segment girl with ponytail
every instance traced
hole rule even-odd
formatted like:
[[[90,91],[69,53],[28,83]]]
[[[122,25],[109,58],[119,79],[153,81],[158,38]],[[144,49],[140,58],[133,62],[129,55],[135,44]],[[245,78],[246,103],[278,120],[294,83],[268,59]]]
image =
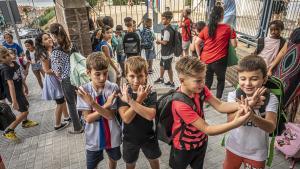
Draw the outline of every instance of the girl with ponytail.
[[[227,24],[221,23],[223,19],[224,15],[224,10],[222,6],[218,3],[213,9],[210,15],[208,25],[199,33],[199,37],[196,42],[196,48],[197,54],[200,58],[200,60],[207,64],[206,81],[206,86],[210,89],[213,82],[214,73],[215,75],[216,73],[218,82],[217,85],[217,93],[216,95],[218,99],[222,98],[223,91],[225,86],[225,77],[227,66],[227,60],[229,41],[235,48],[237,44],[235,31]],[[201,52],[200,43],[204,41],[204,46]]]

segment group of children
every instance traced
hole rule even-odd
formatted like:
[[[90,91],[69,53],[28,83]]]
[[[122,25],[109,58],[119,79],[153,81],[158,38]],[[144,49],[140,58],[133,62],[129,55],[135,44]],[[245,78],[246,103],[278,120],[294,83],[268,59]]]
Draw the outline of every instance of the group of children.
[[[81,111],[85,122],[86,154],[87,169],[94,169],[104,158],[103,153],[104,149],[108,155],[110,169],[116,168],[117,162],[122,156],[127,169],[134,169],[141,149],[153,169],[160,168],[159,159],[162,154],[156,134],[154,119],[156,115],[157,94],[148,83],[148,75],[153,72],[152,65],[155,58],[154,35],[151,29],[152,25],[152,19],[144,19],[144,27],[143,31],[137,31],[132,18],[126,17],[124,21],[127,28],[126,34],[121,25],[117,25],[115,34],[113,34],[111,20],[107,18],[102,20],[103,24],[99,31],[97,31],[93,40],[95,42],[94,51],[103,51],[93,53],[88,56],[86,62],[87,75],[91,78],[91,82],[77,88],[77,110]],[[224,102],[215,97],[205,85],[206,65],[196,57],[182,57],[176,64],[176,69],[180,85],[176,91],[184,94],[191,98],[196,105],[195,109],[183,102],[177,101],[172,102],[172,114],[174,121],[172,129],[173,137],[171,148],[169,164],[173,169],[184,169],[190,165],[193,169],[203,168],[208,139],[208,135],[217,135],[229,131],[229,135],[226,141],[226,155],[223,167],[227,169],[238,169],[243,163],[246,168],[264,168],[268,152],[268,135],[275,130],[276,124],[278,100],[273,94],[269,93],[268,103],[263,113],[259,113],[258,108],[263,104],[266,91],[263,86],[267,79],[268,67],[263,57],[268,54],[266,46],[272,41],[268,40],[260,53],[262,57],[255,55],[248,56],[241,59],[238,66],[238,81],[242,95],[238,95],[236,90],[228,94],[228,102]],[[16,126],[23,121],[23,127],[29,127],[37,125],[38,123],[27,119],[29,104],[23,91],[23,80],[20,64],[16,64],[16,58],[4,47],[0,47],[1,80],[6,98],[11,102],[13,107],[21,112],[16,119],[3,134],[7,137],[13,133]],[[172,68],[173,52],[173,40],[175,33],[170,24],[173,16],[172,12],[167,11],[162,14],[162,23],[165,27],[162,31],[161,39],[157,39],[156,43],[161,45],[160,77],[154,83],[164,83],[163,75],[166,69],[168,72],[170,81],[164,84],[175,87]],[[200,99],[201,92],[204,92],[205,101],[219,112],[228,114],[228,122],[223,124],[210,125],[206,122]],[[185,50],[190,44],[190,37],[193,31],[186,29],[183,46]],[[184,12],[181,25],[185,30],[189,22],[188,19],[189,11]],[[120,86],[116,83],[122,72],[128,83]],[[27,41],[31,64],[38,64],[33,61],[35,57],[31,52],[31,42]],[[198,22],[195,27],[197,35],[206,24],[202,22]],[[117,59],[120,64],[121,71],[114,62],[114,53],[118,54]],[[141,58],[141,49],[145,49],[146,59]],[[192,40],[191,49],[195,45]],[[34,70],[38,70],[37,66],[33,66]],[[180,131],[175,133],[179,127]]]

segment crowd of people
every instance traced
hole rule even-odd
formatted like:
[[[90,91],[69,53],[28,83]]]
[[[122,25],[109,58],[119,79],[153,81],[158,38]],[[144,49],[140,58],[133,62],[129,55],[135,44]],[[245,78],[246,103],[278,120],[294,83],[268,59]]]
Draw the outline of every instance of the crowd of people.
[[[161,38],[157,40],[152,28],[152,21],[149,17],[143,19],[143,29],[137,28],[136,22],[130,17],[123,18],[126,28],[126,32],[121,25],[116,25],[115,31],[112,17],[108,16],[102,17],[97,20],[97,28],[91,37],[93,53],[86,57],[86,73],[91,81],[79,87],[71,84],[70,78],[71,70],[70,55],[78,51],[71,41],[62,25],[58,23],[51,24],[49,31],[39,34],[35,41],[26,40],[24,44],[27,49],[24,53],[21,46],[13,42],[13,36],[9,33],[4,34],[5,41],[0,48],[0,57],[1,99],[11,104],[13,109],[19,112],[15,121],[8,126],[3,133],[3,137],[13,140],[17,139],[15,128],[21,123],[23,128],[34,127],[40,123],[27,119],[29,103],[27,98],[29,94],[26,79],[30,66],[42,91],[42,99],[56,102],[54,130],[61,130],[73,123],[73,129],[68,131],[71,135],[85,133],[86,163],[88,169],[94,169],[104,159],[103,151],[107,152],[110,169],[116,169],[118,160],[123,158],[127,169],[134,169],[141,149],[153,169],[160,169],[159,157],[162,155],[155,129],[156,106],[158,101],[157,94],[147,80],[149,75],[154,72],[153,66],[157,51],[155,43],[161,46],[161,54],[159,76],[153,83],[163,83],[171,88],[175,88],[172,66],[174,55],[174,42],[176,31],[171,24],[173,14],[170,10],[161,14],[161,21],[164,27],[161,32]],[[208,24],[202,21],[194,22],[190,19],[191,9],[184,9],[180,20],[178,24],[182,34],[182,54],[175,67],[180,83],[176,91],[188,96],[194,103],[193,108],[182,101],[173,101],[170,108],[174,121],[172,127],[172,141],[169,164],[172,169],[183,169],[189,166],[194,169],[202,169],[207,148],[208,136],[218,135],[230,131],[226,141],[226,154],[223,165],[224,169],[238,169],[243,163],[246,168],[265,168],[268,151],[268,135],[276,129],[278,100],[274,94],[270,93],[264,112],[260,113],[258,109],[263,104],[267,91],[263,86],[269,76],[273,75],[277,66],[284,56],[290,44],[279,35],[284,28],[282,21],[276,20],[270,22],[270,36],[259,39],[256,51],[252,55],[241,58],[237,66],[239,89],[229,93],[227,101],[222,101],[227,65],[228,47],[230,43],[233,47],[237,46],[235,27],[235,19],[229,15],[225,17],[223,5],[216,5],[211,12]],[[228,122],[223,124],[209,125],[205,120],[203,109],[203,100],[219,112],[227,114]],[[214,73],[217,77],[217,88],[215,97],[210,90],[213,82]],[[164,71],[168,72],[169,81],[165,82]],[[126,79],[127,83],[120,84],[122,76]],[[143,50],[145,57],[140,56]]]

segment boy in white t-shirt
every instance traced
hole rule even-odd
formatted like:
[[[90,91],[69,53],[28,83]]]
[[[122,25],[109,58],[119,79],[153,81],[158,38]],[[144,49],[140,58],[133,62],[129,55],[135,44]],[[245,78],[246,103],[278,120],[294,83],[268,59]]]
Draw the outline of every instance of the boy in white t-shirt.
[[[225,169],[239,169],[243,162],[245,168],[251,168],[261,169],[265,168],[265,161],[268,155],[268,143],[269,133],[272,133],[276,127],[277,113],[278,101],[277,97],[273,94],[266,91],[265,95],[267,99],[264,101],[268,102],[264,110],[254,109],[255,113],[249,121],[242,126],[239,127],[230,131],[228,139],[226,141],[226,155],[223,167]],[[263,86],[267,79],[267,66],[263,58],[258,56],[250,55],[241,59],[238,66],[238,79],[240,88],[228,94],[228,102],[234,102],[238,99],[241,98],[251,97],[255,94],[256,90],[260,91],[264,91]],[[232,120],[235,114],[230,114],[228,117],[228,121]]]
[[[107,152],[109,159],[109,169],[115,169],[117,165],[117,160],[121,159],[121,153],[120,149],[121,141],[121,128],[115,116],[117,106],[115,98],[117,94],[118,88],[117,84],[107,81],[108,69],[109,64],[105,58],[102,53],[93,53],[88,56],[86,63],[87,67],[87,73],[92,81],[78,88],[77,95],[78,93],[77,102],[77,109],[83,112],[84,119],[86,123],[85,126],[86,148],[86,157],[87,169],[93,169],[97,168],[98,163],[103,160],[103,149]]]

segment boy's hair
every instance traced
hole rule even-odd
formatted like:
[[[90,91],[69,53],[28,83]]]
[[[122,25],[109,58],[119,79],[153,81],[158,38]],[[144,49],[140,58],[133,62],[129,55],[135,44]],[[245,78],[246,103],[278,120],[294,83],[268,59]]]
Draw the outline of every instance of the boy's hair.
[[[93,69],[97,71],[99,71],[103,70],[108,69],[109,64],[104,54],[102,53],[104,52],[94,52],[89,55],[88,56],[86,62],[86,66],[87,70],[91,71]]]
[[[133,19],[130,17],[125,17],[124,20],[125,26],[128,27],[132,27],[133,25]]]
[[[194,57],[183,57],[176,63],[176,67],[175,68],[178,74],[181,74],[193,77],[194,76],[198,74],[206,71],[206,65],[201,61],[198,58]]]
[[[117,25],[116,27],[116,31],[123,31],[123,26],[121,25]]]
[[[112,29],[114,26],[113,18],[110,16],[105,16],[102,21],[104,25],[107,25],[111,27]]]
[[[2,46],[0,46],[0,63],[2,63],[3,57],[6,56],[10,55],[8,49]]]
[[[164,17],[169,20],[172,20],[173,16],[173,13],[170,11],[166,11],[162,13],[162,17]]]
[[[254,54],[244,57],[239,61],[237,71],[239,72],[237,73],[248,71],[254,71],[261,70],[263,77],[266,77],[267,75],[267,67],[266,63],[263,58]]]
[[[186,8],[185,11],[187,15],[191,15],[191,9],[190,8]]]
[[[203,21],[198,21],[200,22],[195,23],[195,25],[197,32],[201,32],[201,31],[206,25],[207,24]]]
[[[140,56],[133,56],[126,60],[125,65],[125,75],[127,75],[129,71],[129,70],[137,74],[143,71],[147,76],[148,72],[148,65],[146,60]]]
[[[144,23],[147,28],[152,24],[152,19],[150,18],[145,18]]]
[[[27,43],[31,45],[32,46],[34,46],[34,44],[33,40],[29,39],[28,39],[23,43],[26,44]]]
[[[4,33],[3,38],[6,36],[10,36],[13,40],[13,36],[12,33],[11,33],[7,31],[5,32]]]
[[[282,30],[284,30],[284,23],[280,20],[275,20],[269,23],[269,27],[272,25],[274,25]]]

